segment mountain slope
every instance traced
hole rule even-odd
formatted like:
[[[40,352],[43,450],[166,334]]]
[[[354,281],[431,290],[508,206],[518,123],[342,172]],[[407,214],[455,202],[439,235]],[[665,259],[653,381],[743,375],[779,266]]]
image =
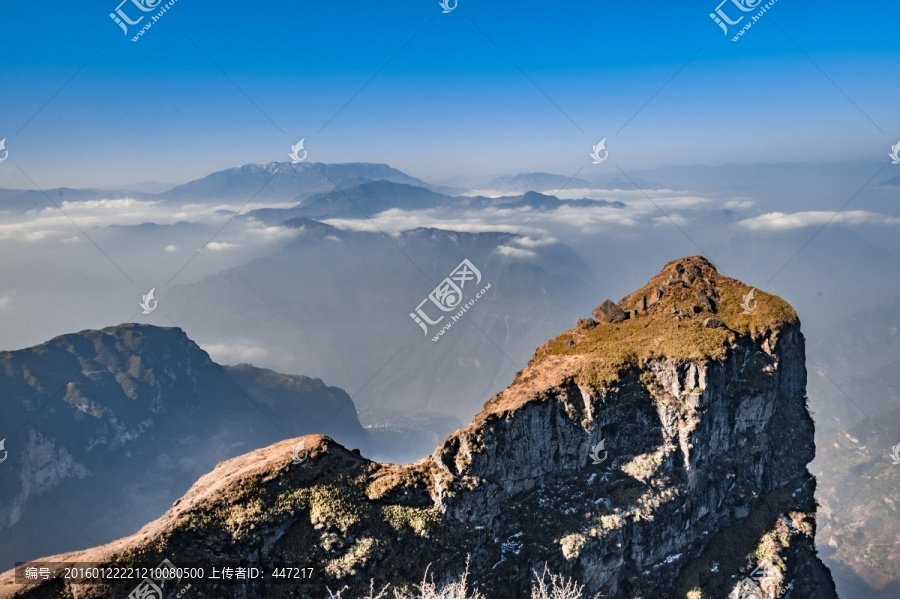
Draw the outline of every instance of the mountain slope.
[[[900,362],[900,300],[893,298],[884,305],[854,313],[832,323],[816,343],[810,342],[811,368],[809,395],[817,400],[817,456],[810,468],[821,482],[817,493],[821,530],[818,539],[825,561],[829,564],[844,595],[877,599],[900,597],[900,546],[896,541],[900,528],[897,499],[900,494],[899,466],[891,458],[892,449],[900,440],[900,374],[896,365]]]
[[[380,233],[339,230],[308,219],[291,219],[283,224],[301,229],[302,233],[276,253],[214,275],[193,284],[174,287],[167,297],[167,311],[176,322],[184,323],[196,340],[213,344],[244,343],[267,350],[266,367],[289,372],[301,368],[349,390],[363,389],[356,397],[358,406],[387,408],[409,412],[440,411],[466,421],[479,409],[483,397],[503,388],[535,346],[573,320],[581,303],[587,301],[587,268],[569,247],[554,240],[522,246],[531,240],[520,235],[498,232],[470,233],[421,228],[390,237]],[[466,258],[482,273],[483,283],[492,286],[461,324],[435,342],[410,317],[416,306]],[[418,460],[430,447],[408,458]]]
[[[509,388],[488,401],[470,425],[452,434],[428,457],[406,467],[374,463],[322,436],[304,437],[309,459],[300,465],[290,460],[291,439],[222,463],[196,483],[168,513],[133,536],[96,549],[56,557],[51,560],[128,564],[169,560],[174,563],[287,562],[313,567],[314,576],[303,586],[284,587],[268,581],[196,584],[203,596],[277,597],[323,597],[327,587],[350,586],[356,598],[373,578],[377,588],[386,583],[401,591],[419,582],[427,567],[438,581],[455,578],[471,555],[470,579],[490,598],[526,597],[530,571],[544,565],[584,582],[587,596],[700,599],[735,594],[771,599],[791,589],[791,598],[836,598],[831,577],[815,554],[815,481],[806,468],[814,453],[812,420],[806,408],[804,344],[796,313],[778,297],[758,292],[756,309],[745,315],[740,302],[750,288],[719,274],[706,260],[696,257],[669,263],[648,285],[614,305],[609,301],[593,312],[603,323],[589,319],[540,347]],[[0,577],[0,597],[49,597],[66,590],[59,581],[16,586],[9,571]],[[88,580],[78,591],[92,597],[125,596],[134,581],[101,585]],[[772,565],[756,596],[737,590],[752,569],[766,560]]]
[[[514,209],[536,209],[551,211],[566,207],[588,208],[593,207],[625,208],[625,204],[617,201],[583,199],[561,200],[555,196],[529,191],[519,195],[493,197],[477,196],[451,196],[417,185],[382,180],[378,181],[367,181],[310,196],[295,206],[288,208],[262,208],[250,211],[242,218],[253,219],[269,224],[277,224],[282,221],[302,216],[320,219],[333,218],[367,218],[391,209],[410,211],[439,209],[451,212],[459,210]]]
[[[535,172],[533,173],[523,173],[512,176],[504,176],[498,177],[478,186],[479,188],[504,192],[553,191],[566,187],[573,188],[585,188],[590,187],[590,183],[584,179],[567,177],[563,175]]]
[[[367,181],[389,181],[424,187],[430,187],[426,183],[384,164],[357,163],[335,164],[304,162],[296,164],[275,162],[266,164],[249,164],[216,172],[199,179],[176,187],[160,195],[168,201],[199,202],[210,202],[228,200],[294,200],[299,201],[315,194],[329,192],[337,186],[345,188]]]
[[[17,546],[0,545],[0,563],[9,568],[14,560],[72,548],[102,541],[133,532],[139,525],[163,512],[195,479],[219,461],[288,436],[325,430],[354,445],[367,439],[348,394],[309,377],[285,375],[247,365],[226,368],[217,364],[179,329],[127,324],[63,335],[33,348],[0,352],[0,407],[9,458],[0,467],[0,532],[19,541]]]

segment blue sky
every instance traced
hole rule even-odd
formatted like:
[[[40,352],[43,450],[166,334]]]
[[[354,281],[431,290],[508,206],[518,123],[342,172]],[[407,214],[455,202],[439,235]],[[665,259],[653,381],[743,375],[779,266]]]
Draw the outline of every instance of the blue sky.
[[[305,136],[310,160],[329,162],[384,162],[425,179],[541,171],[597,176],[664,165],[862,159],[881,160],[900,137],[900,115],[896,109],[900,56],[895,28],[900,6],[881,2],[841,3],[780,0],[735,44],[708,17],[718,3],[480,2],[461,0],[455,11],[443,15],[437,1],[249,4],[180,0],[135,44],[108,16],[119,2],[48,3],[0,3],[0,30],[6,52],[0,68],[0,138],[6,137],[10,158],[0,166],[0,187],[31,188],[22,171],[42,187],[108,185],[142,181],[182,182],[241,163],[286,160],[290,145]],[[605,136],[612,159],[601,165],[590,165],[589,147]],[[140,15],[128,1],[122,9]],[[739,15],[730,2],[722,8]]]

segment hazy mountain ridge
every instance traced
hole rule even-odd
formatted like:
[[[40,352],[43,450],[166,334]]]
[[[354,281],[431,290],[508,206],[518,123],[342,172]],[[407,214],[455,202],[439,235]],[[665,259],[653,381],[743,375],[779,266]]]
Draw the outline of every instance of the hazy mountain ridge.
[[[126,198],[173,203],[205,203],[258,200],[299,201],[313,195],[372,181],[387,181],[401,183],[423,188],[433,188],[430,184],[384,164],[368,163],[350,163],[330,164],[307,162],[296,164],[288,162],[275,162],[266,164],[248,164],[211,173],[201,178],[154,193],[123,188],[83,189],[61,188],[34,190],[0,189],[0,209],[20,212],[53,208],[53,202],[79,202]]]
[[[452,196],[432,191],[424,187],[388,181],[368,181],[359,184],[314,195],[290,208],[263,208],[250,211],[242,217],[256,219],[269,224],[278,224],[282,221],[301,216],[319,219],[336,218],[367,218],[392,209],[411,211],[440,209],[450,211],[496,209],[523,209],[527,208],[551,211],[564,207],[601,207],[624,208],[626,204],[616,201],[585,199],[561,200],[555,196],[529,191],[520,195],[492,197],[478,196]]]
[[[276,253],[206,278],[197,283],[173,288],[167,296],[167,309],[177,323],[190,323],[191,336],[210,343],[244,345],[267,352],[261,363],[277,370],[292,370],[294,363],[305,365],[303,369],[352,391],[365,386],[358,405],[419,412],[436,411],[466,419],[479,408],[470,402],[501,389],[519,367],[509,359],[525,362],[532,346],[574,320],[579,300],[587,294],[584,280],[590,271],[570,248],[553,240],[529,249],[527,257],[505,256],[502,248],[523,248],[524,236],[500,232],[468,233],[429,228],[413,229],[389,238],[381,233],[340,231],[309,218],[284,222],[303,231]],[[463,259],[468,259],[481,273],[479,288],[491,283],[491,289],[439,343],[431,341],[439,326],[426,335],[409,315]],[[324,322],[322,313],[335,313],[335,318]],[[397,358],[386,365],[387,358],[399,350]],[[376,371],[379,377],[366,383]]]
[[[512,176],[500,176],[478,186],[477,188],[501,191],[525,192],[530,191],[542,192],[559,190],[565,187],[574,188],[584,188],[592,186],[586,179],[568,177],[561,175],[538,172],[522,173]]]
[[[811,467],[821,481],[818,492],[823,532],[819,540],[829,564],[835,564],[835,577],[859,596],[888,599],[897,596],[900,589],[896,581],[900,573],[900,547],[896,542],[900,527],[897,499],[900,495],[900,466],[894,465],[890,456],[891,448],[900,442],[900,349],[900,301],[895,298],[879,307],[859,311],[835,322],[817,343],[818,363],[811,366],[810,395],[818,395],[817,431],[818,455]]]
[[[213,563],[217,560],[298,561],[313,566],[318,578],[290,589],[294,596],[310,599],[347,583],[358,595],[371,579],[403,591],[418,582],[429,563],[438,582],[455,578],[471,555],[470,578],[489,598],[526,597],[528,580],[521,568],[549,562],[552,569],[583,581],[587,595],[653,598],[727,596],[753,568],[767,560],[777,569],[763,585],[766,599],[787,593],[799,599],[836,598],[831,576],[815,555],[815,481],[805,468],[814,453],[813,424],[806,407],[803,338],[795,312],[783,301],[770,294],[753,315],[742,314],[738,300],[750,288],[720,274],[703,258],[672,261],[640,291],[593,311],[600,321],[588,320],[544,344],[507,390],[493,397],[471,423],[442,442],[430,457],[404,467],[374,463],[321,435],[303,438],[311,454],[304,464],[292,464],[289,453],[296,438],[220,463],[162,517],[131,537],[87,551],[58,556],[53,560],[127,564],[139,559]],[[56,583],[14,585],[9,571],[0,577],[0,596],[41,598],[64,589]],[[204,582],[202,592],[264,598],[282,591],[269,583],[250,581],[227,587]],[[102,586],[89,581],[79,591],[110,598],[131,590],[132,582]]]
[[[429,184],[406,174],[385,164],[363,163],[351,163],[329,164],[309,162],[294,164],[287,162],[274,162],[266,164],[249,164],[216,172],[199,179],[176,187],[160,195],[168,201],[219,201],[228,199],[255,200],[302,200],[318,193],[327,193],[337,188],[344,188],[368,181],[388,181],[428,188]]]
[[[113,538],[137,529],[140,523],[164,510],[194,479],[220,460],[269,443],[295,431],[318,432],[326,429],[354,444],[367,441],[349,395],[314,378],[282,374],[249,366],[221,367],[179,329],[129,324],[59,336],[41,345],[20,350],[0,352],[0,391],[8,457],[0,471],[0,529],[30,540],[2,548],[0,559],[5,564],[55,548],[83,546],[88,540],[64,520],[41,520],[45,494],[66,498],[65,505],[79,507],[70,515],[91,538]]]

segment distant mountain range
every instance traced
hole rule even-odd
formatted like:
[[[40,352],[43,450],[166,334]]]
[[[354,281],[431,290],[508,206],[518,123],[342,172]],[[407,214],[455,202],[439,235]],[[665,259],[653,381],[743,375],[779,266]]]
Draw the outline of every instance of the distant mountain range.
[[[465,190],[434,186],[385,165],[369,164],[270,163],[265,165],[251,164],[214,173],[202,178],[156,194],[125,190],[60,188],[43,191],[0,190],[0,210],[19,212],[44,209],[63,202],[81,202],[123,197],[166,203],[259,202],[263,201],[298,202],[295,206],[283,209],[267,208],[252,210],[244,215],[273,225],[295,216],[365,218],[387,210],[522,208],[553,210],[563,206],[623,208],[624,203],[588,199],[563,201],[553,195],[544,195],[538,191],[563,187],[562,183],[554,187],[550,182],[559,182],[564,177],[541,173],[504,178],[488,185],[487,189],[523,191],[514,195],[493,197],[459,195]],[[579,187],[590,187],[587,181],[575,180]]]
[[[505,192],[546,191],[557,191],[564,188],[587,188],[593,186],[586,179],[569,177],[560,175],[536,172],[519,174],[512,176],[504,176],[493,179],[476,187],[481,189]]]
[[[344,164],[331,164],[305,162],[297,164],[285,163],[250,164],[213,173],[205,177],[176,187],[162,194],[166,201],[189,201],[258,200],[302,200],[316,194],[329,192],[336,188],[345,188],[369,181],[387,181],[420,187],[429,188],[429,184],[383,164],[356,163]]]
[[[358,420],[354,403],[344,391],[309,377],[283,374],[247,365],[228,367],[217,364],[179,329],[129,324],[63,335],[33,348],[0,352],[0,406],[3,416],[1,437],[10,456],[0,467],[0,534],[18,542],[0,544],[0,568],[9,567],[16,560],[108,540],[135,531],[146,519],[158,516],[200,475],[222,460],[290,436],[325,431],[353,446],[365,445],[368,437]]]
[[[900,595],[900,546],[896,541],[900,531],[900,465],[895,465],[890,456],[892,447],[900,443],[900,312],[900,298],[896,297],[880,306],[857,312],[833,323],[809,350],[816,362],[810,365],[809,394],[817,406],[817,457],[810,467],[819,480],[817,498],[820,504],[819,535],[820,550],[840,583],[853,592],[848,595],[876,599],[892,599]]]
[[[201,343],[266,348],[266,367],[290,371],[301,368],[352,391],[362,388],[357,405],[417,413],[434,411],[466,419],[479,408],[483,400],[504,386],[526,361],[535,342],[576,321],[579,303],[592,291],[585,281],[591,271],[569,247],[554,240],[536,241],[509,232],[467,233],[420,227],[391,237],[379,233],[341,230],[307,217],[296,217],[281,224],[299,229],[301,233],[275,253],[192,283],[171,288],[165,297],[166,314]],[[447,317],[426,333],[411,317],[421,303],[465,259],[480,271],[479,289],[490,283],[490,290],[437,342],[431,340],[455,312],[442,312],[429,300],[424,310]],[[473,300],[474,291],[464,290],[465,302]]]
[[[562,200],[554,196],[531,191],[519,195],[495,197],[473,196],[450,196],[421,187],[387,181],[371,181],[314,195],[290,208],[264,208],[250,211],[245,216],[269,224],[277,224],[285,220],[299,216],[306,216],[319,219],[340,217],[349,218],[367,218],[391,209],[410,210],[435,209],[480,210],[491,208],[515,209],[520,208],[541,209],[551,211],[564,206],[579,207],[602,207],[625,208],[624,202],[586,199]]]
[[[356,163],[346,164],[304,163],[299,164],[283,163],[249,164],[216,172],[201,178],[158,193],[149,193],[130,190],[125,186],[121,189],[76,189],[62,188],[43,190],[22,190],[0,189],[0,210],[25,211],[51,207],[48,197],[54,202],[71,201],[85,201],[126,197],[145,200],[179,203],[208,203],[258,200],[299,201],[316,194],[353,186],[368,181],[389,181],[430,189],[429,184],[383,164]]]
[[[424,189],[449,197],[463,196],[477,190],[514,197],[530,191],[559,195],[562,190],[595,189],[647,190],[651,189],[692,190],[699,193],[714,193],[744,197],[765,192],[777,199],[819,195],[835,187],[835,181],[864,183],[875,167],[870,161],[845,161],[830,163],[729,164],[718,166],[668,166],[647,170],[638,170],[622,175],[587,178],[539,172],[496,177],[483,183],[469,177],[465,188],[434,185],[384,164],[366,163],[325,164],[316,162],[251,164],[221,170],[181,185],[146,183],[107,188],[26,190],[0,189],[0,209],[20,212],[51,207],[48,197],[54,202],[95,200],[126,197],[144,200],[178,203],[202,203],[259,201],[300,202],[317,195],[344,192],[367,183],[386,181]],[[871,184],[873,189],[890,190],[900,186],[900,178],[886,174]]]

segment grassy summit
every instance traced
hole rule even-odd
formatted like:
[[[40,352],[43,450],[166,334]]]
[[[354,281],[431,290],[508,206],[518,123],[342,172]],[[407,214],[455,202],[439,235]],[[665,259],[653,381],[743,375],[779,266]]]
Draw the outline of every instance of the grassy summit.
[[[695,256],[670,262],[642,288],[625,297],[617,305],[629,316],[621,322],[580,321],[579,326],[556,337],[538,349],[532,362],[536,363],[553,356],[565,357],[577,370],[576,382],[599,390],[614,380],[621,369],[639,365],[648,359],[663,358],[679,361],[721,358],[739,336],[755,337],[779,329],[784,323],[797,323],[797,315],[790,305],[778,297],[755,290],[749,305],[752,309],[748,315],[741,303],[752,288],[736,280],[719,274],[713,265],[703,257]]]

